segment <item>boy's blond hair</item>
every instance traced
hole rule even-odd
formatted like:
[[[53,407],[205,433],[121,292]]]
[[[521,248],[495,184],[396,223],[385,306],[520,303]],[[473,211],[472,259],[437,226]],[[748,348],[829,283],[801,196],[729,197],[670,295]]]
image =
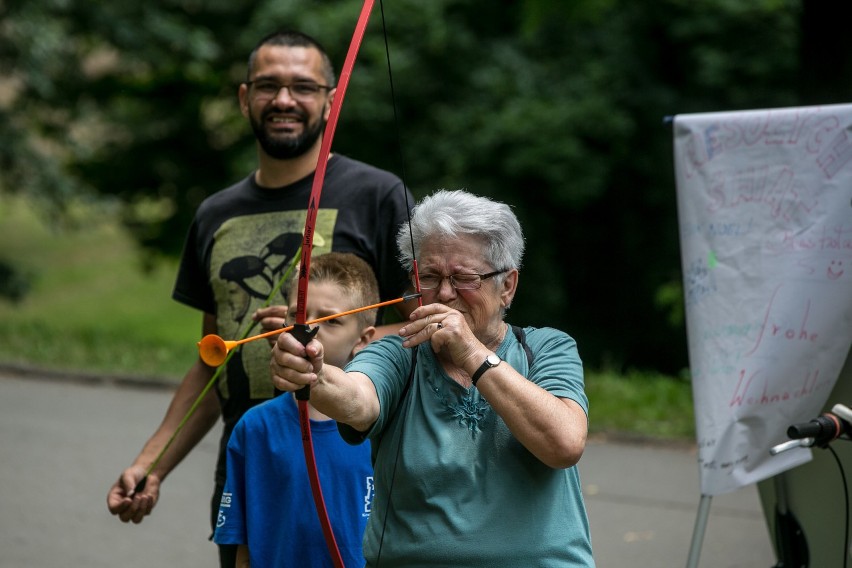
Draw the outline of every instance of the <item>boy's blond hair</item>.
[[[311,259],[309,282],[328,282],[339,286],[346,292],[347,303],[346,310],[374,304],[380,302],[377,279],[370,265],[359,257],[351,253],[330,252]],[[354,314],[359,320],[359,330],[375,325],[377,316],[377,309],[372,309]],[[291,297],[295,297],[295,283]]]

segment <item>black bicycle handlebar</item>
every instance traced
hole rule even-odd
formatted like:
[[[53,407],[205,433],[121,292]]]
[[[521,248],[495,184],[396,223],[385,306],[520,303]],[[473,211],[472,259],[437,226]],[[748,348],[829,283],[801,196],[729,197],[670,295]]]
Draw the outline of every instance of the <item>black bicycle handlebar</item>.
[[[847,421],[832,413],[825,413],[816,418],[804,423],[791,424],[787,431],[787,436],[792,439],[814,438],[814,445],[820,446],[829,443],[843,434],[852,431],[852,427]]]

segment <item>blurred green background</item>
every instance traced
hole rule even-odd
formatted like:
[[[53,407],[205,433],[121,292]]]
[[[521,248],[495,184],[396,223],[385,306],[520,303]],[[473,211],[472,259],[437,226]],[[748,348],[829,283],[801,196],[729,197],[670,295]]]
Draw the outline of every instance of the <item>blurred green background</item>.
[[[528,246],[519,293],[509,318],[515,323],[562,328],[576,338],[589,372],[590,397],[599,410],[612,402],[613,414],[630,415],[629,424],[610,427],[690,434],[691,414],[679,426],[665,422],[673,412],[691,412],[670,129],[663,119],[675,114],[848,102],[852,87],[852,56],[843,27],[852,15],[852,2],[837,0],[658,0],[640,3],[623,0],[388,0],[376,6],[354,71],[335,139],[334,150],[401,174],[417,198],[439,188],[464,188],[511,203],[525,227]],[[178,378],[194,357],[201,317],[169,299],[175,264],[192,215],[203,198],[247,175],[255,166],[254,139],[236,104],[236,88],[244,77],[247,54],[261,36],[280,27],[295,27],[319,38],[340,68],[362,3],[358,0],[171,0],[156,2],[91,3],[72,0],[0,0],[0,333],[0,362]],[[395,96],[392,102],[387,61],[391,60]],[[632,399],[630,413],[618,412]]]

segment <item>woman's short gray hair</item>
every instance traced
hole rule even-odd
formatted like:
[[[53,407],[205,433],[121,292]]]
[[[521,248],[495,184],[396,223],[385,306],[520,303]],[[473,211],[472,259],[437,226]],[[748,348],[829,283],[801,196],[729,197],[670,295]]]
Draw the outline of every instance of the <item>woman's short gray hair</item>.
[[[440,190],[420,201],[412,211],[410,226],[404,223],[396,236],[400,252],[400,260],[407,271],[412,272],[414,257],[419,257],[422,243],[430,239],[447,237],[451,238],[472,237],[484,243],[485,260],[496,270],[520,269],[524,250],[524,238],[519,221],[509,206],[504,203],[461,190]],[[416,249],[412,251],[412,235]]]

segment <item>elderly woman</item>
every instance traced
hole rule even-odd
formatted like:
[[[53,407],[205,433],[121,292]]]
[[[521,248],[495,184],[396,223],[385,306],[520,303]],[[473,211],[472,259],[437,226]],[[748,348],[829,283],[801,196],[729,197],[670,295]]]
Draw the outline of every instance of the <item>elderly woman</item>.
[[[509,326],[503,318],[516,292],[524,244],[520,223],[507,205],[461,191],[439,191],[415,207],[410,227],[404,226],[397,237],[405,264],[410,271],[416,256],[423,302],[396,336],[388,336],[365,347],[344,370],[324,364],[322,344],[314,340],[304,347],[289,334],[281,334],[274,348],[271,366],[275,387],[289,392],[310,384],[312,405],[338,421],[341,434],[351,443],[372,439],[375,468],[375,496],[363,544],[368,566],[594,567],[588,524],[577,467],[586,442],[588,401],[584,393],[582,365],[573,338],[555,329]]]

